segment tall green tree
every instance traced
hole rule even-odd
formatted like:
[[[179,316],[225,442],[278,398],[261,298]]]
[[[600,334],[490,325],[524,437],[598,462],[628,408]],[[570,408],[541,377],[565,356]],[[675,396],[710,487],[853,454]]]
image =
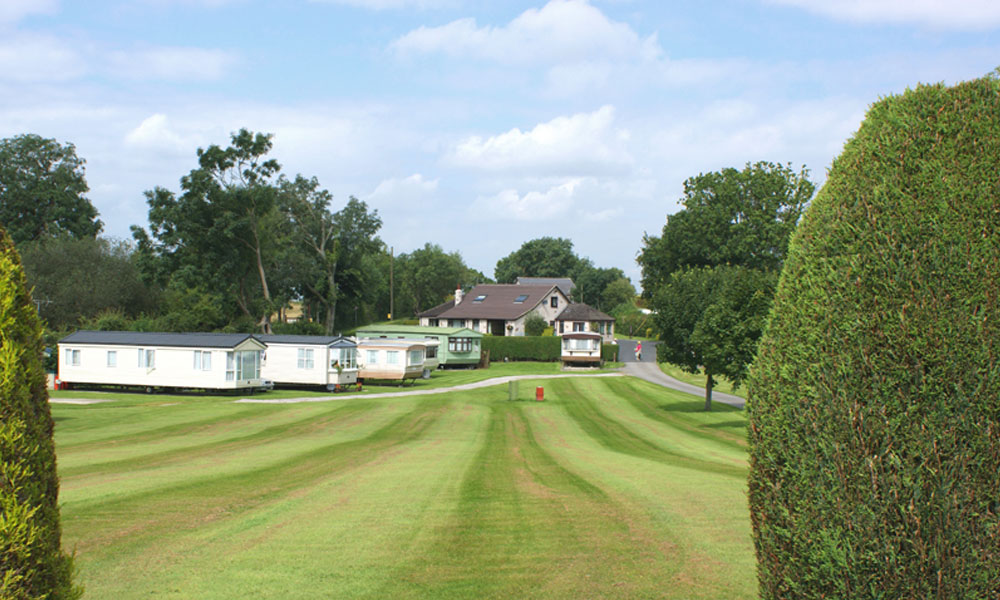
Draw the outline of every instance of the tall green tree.
[[[579,267],[580,259],[573,251],[573,244],[571,240],[563,238],[542,237],[525,242],[520,248],[498,261],[495,270],[495,278],[498,283],[515,283],[518,277],[569,277]]]
[[[141,229],[132,229],[143,253],[154,255],[163,261],[157,268],[171,278],[179,278],[190,287],[205,286],[214,291],[223,291],[247,316],[254,316],[261,331],[271,332],[270,317],[275,308],[274,295],[269,277],[271,269],[276,269],[279,239],[276,216],[278,192],[274,179],[280,168],[276,160],[265,158],[272,147],[271,136],[242,129],[231,135],[231,145],[225,148],[214,145],[197,151],[199,166],[181,179],[182,194],[178,197],[162,187],[146,192],[152,240]]]
[[[0,598],[19,599],[40,598],[63,599],[78,598],[83,591],[71,584],[72,559],[61,551],[61,532],[58,499],[59,491],[53,435],[54,423],[50,412],[44,371],[42,367],[41,323],[29,293],[17,253],[11,240],[0,227],[0,338],[3,342],[0,348],[0,512]]]
[[[85,161],[77,155],[73,144],[65,144],[33,134],[25,134],[10,138],[0,139],[0,224],[7,228],[11,238],[18,245],[29,241],[66,235],[76,238],[95,237],[102,229],[97,210],[85,196],[89,189],[85,179]]]
[[[406,254],[399,255],[396,260],[396,305],[398,314],[414,314],[440,304],[464,283],[468,269],[458,252],[446,253],[439,245],[428,243],[423,247]]]
[[[757,162],[740,170],[729,168],[689,178],[684,184],[683,209],[669,216],[659,237],[646,235],[637,261],[642,268],[644,293],[649,296],[676,271],[686,267],[736,265],[762,270],[780,270],[787,250],[788,239],[816,188],[808,178],[808,170],[804,168],[797,172],[789,166],[766,162]]]
[[[102,238],[59,238],[26,242],[19,247],[27,279],[40,313],[50,327],[59,330],[79,325],[82,320],[92,318],[105,311],[119,311],[127,317],[135,317],[143,313],[154,314],[159,310],[160,292],[156,286],[146,284],[142,279],[135,259],[134,246],[130,241]]]
[[[759,162],[739,170],[731,168],[690,178],[685,183],[684,209],[669,217],[660,237],[645,236],[638,262],[642,268],[644,292],[655,312],[661,343],[658,350],[660,358],[696,374],[703,367],[706,378],[706,410],[710,410],[714,376],[723,375],[737,386],[744,379],[772,296],[777,272],[781,269],[791,234],[815,189],[805,168],[796,173],[790,166]]]
[[[340,211],[331,212],[332,196],[327,190],[320,188],[318,180],[297,175],[293,181],[282,178],[279,182],[281,211],[286,216],[287,239],[302,250],[301,254],[288,253],[281,264],[297,264],[295,271],[302,296],[319,303],[323,308],[325,331],[330,335],[336,330],[338,319],[338,302],[343,299],[356,302],[364,296],[363,288],[365,284],[363,257],[382,251],[382,244],[377,235],[382,223],[376,210],[370,210],[365,202],[352,197]]]

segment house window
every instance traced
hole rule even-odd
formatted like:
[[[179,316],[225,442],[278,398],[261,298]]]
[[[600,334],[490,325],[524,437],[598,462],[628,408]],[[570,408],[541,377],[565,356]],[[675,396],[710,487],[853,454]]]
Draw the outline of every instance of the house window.
[[[200,370],[207,371],[211,370],[211,351],[204,351],[194,350],[194,357],[193,368],[196,370]]]
[[[479,329],[479,321],[478,319],[474,319],[471,323],[471,327],[474,331],[478,331]]]
[[[390,365],[395,365],[399,364],[399,351],[387,351],[386,354],[387,359],[386,363]]]
[[[306,348],[298,348],[297,361],[297,368],[302,369],[314,369],[314,350]]]
[[[151,369],[155,368],[155,350],[151,349],[140,349],[138,351],[138,367]]]
[[[427,359],[433,359],[437,357],[437,352],[438,346],[427,346],[426,349],[425,355]]]
[[[378,350],[366,350],[366,364],[378,364]]]
[[[106,364],[107,367],[113,368],[117,366],[117,351],[107,351]]]
[[[553,308],[558,308],[558,296],[554,296],[550,298],[550,307]]]
[[[560,321],[559,324],[559,332],[560,334],[564,333],[564,321]]]
[[[428,325],[432,327],[437,327],[438,325],[439,320],[435,318],[436,319],[429,319],[428,321]]]
[[[424,363],[424,352],[420,350],[409,350],[409,365],[418,365]]]
[[[486,299],[487,295],[483,294],[475,297],[473,300],[474,303],[481,303]]]
[[[584,332],[585,330],[585,323],[581,322],[574,322],[573,325],[573,331],[576,332]]]
[[[523,303],[527,300],[528,296],[527,294],[523,294],[514,299],[514,303]]]
[[[80,366],[80,350],[75,350],[67,349],[65,355],[65,361],[67,365]]]
[[[457,328],[464,327],[466,321],[455,319],[448,319],[448,326],[452,328]]]
[[[453,338],[449,338],[448,348],[450,352],[463,353],[472,351],[472,338],[464,337],[455,337]]]

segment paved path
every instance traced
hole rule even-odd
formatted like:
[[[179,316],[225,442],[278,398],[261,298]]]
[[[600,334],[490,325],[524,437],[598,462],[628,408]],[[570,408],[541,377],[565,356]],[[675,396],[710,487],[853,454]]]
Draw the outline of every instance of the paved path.
[[[643,343],[641,362],[636,362],[635,351],[636,342],[629,340],[618,340],[619,346],[619,357],[625,364],[624,373],[662,386],[692,394],[704,399],[704,388],[683,382],[664,374],[655,361],[655,346],[658,342],[647,341]],[[746,401],[741,397],[716,391],[713,391],[712,396],[713,403],[717,401],[742,409]]]
[[[283,404],[313,402],[324,402],[356,398],[366,398],[370,399],[448,393],[454,391],[474,389],[504,384],[514,380],[532,380],[574,377],[621,377],[624,373],[617,371],[613,372],[587,373],[567,373],[544,375],[523,375],[499,377],[456,386],[369,394],[340,394],[329,396],[274,399],[252,398],[244,398],[234,401],[238,403]]]

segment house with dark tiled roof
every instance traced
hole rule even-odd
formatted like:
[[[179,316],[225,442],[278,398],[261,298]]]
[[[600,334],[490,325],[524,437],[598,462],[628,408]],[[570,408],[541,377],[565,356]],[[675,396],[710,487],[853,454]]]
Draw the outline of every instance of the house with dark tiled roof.
[[[524,336],[524,322],[532,312],[537,314],[551,326],[559,314],[569,303],[567,295],[556,285],[479,284],[465,294],[458,288],[453,302],[446,303],[419,314],[420,325],[443,327],[465,327],[484,334],[512,336]]]
[[[555,335],[564,335],[587,332],[600,334],[604,342],[609,343],[614,340],[614,318],[583,303],[574,303],[569,305],[555,318],[554,331]]]

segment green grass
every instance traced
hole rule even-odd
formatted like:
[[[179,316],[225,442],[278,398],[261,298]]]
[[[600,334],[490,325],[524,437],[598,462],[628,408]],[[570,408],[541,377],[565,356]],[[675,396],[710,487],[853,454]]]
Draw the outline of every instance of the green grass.
[[[103,393],[110,402],[85,406],[53,405],[60,472],[64,544],[73,549],[88,598],[573,598],[754,598],[756,583],[745,492],[747,470],[743,414],[723,405],[705,414],[698,398],[625,377],[523,381],[519,402],[507,401],[507,386],[408,398],[335,400],[327,403],[276,405],[236,404],[229,398]],[[535,385],[545,386],[545,402],[533,402]]]
[[[704,388],[706,383],[704,373],[694,374],[684,371],[675,365],[668,363],[658,363],[661,370],[667,375],[680,381]],[[746,386],[741,386],[735,390],[730,382],[726,379],[722,377],[715,377],[716,384],[712,390],[737,396],[746,399]]]

